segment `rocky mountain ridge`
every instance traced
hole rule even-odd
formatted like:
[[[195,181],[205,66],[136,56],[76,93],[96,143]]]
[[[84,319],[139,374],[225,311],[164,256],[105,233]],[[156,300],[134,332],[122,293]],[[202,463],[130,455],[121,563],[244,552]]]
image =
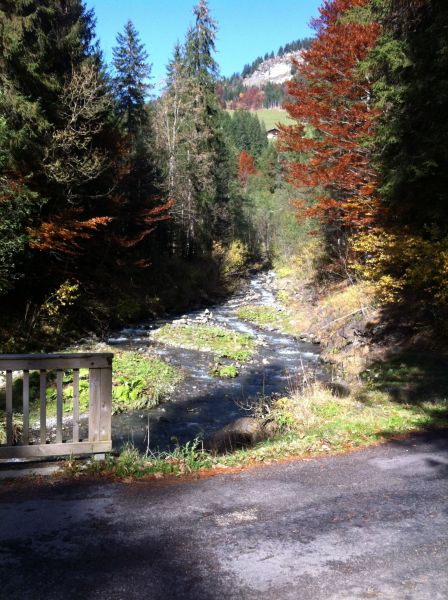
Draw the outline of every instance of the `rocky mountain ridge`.
[[[301,62],[303,61],[302,50],[287,53],[281,56],[277,56],[263,61],[251,75],[244,78],[242,83],[246,87],[263,87],[269,83],[276,84],[282,84],[292,78],[293,74],[293,69],[292,60],[293,58]]]

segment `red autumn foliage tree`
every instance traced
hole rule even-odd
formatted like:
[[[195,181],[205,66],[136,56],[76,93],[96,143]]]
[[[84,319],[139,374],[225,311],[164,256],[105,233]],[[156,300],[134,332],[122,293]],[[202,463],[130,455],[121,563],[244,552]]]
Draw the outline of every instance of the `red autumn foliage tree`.
[[[238,175],[241,184],[245,186],[249,175],[256,175],[257,171],[254,162],[254,158],[244,149],[239,156]]]
[[[324,223],[345,231],[361,228],[371,222],[377,210],[376,187],[376,174],[371,162],[371,154],[366,141],[372,136],[374,128],[374,112],[371,101],[371,84],[367,75],[361,73],[359,66],[379,36],[379,25],[358,20],[351,11],[365,6],[368,0],[325,0],[320,10],[320,17],[313,22],[317,36],[310,49],[303,53],[304,62],[295,62],[298,75],[287,87],[287,92],[293,99],[284,105],[296,125],[281,127],[280,148],[294,154],[288,165],[289,179],[299,189],[313,188],[313,202],[293,202],[301,215],[316,216]]]

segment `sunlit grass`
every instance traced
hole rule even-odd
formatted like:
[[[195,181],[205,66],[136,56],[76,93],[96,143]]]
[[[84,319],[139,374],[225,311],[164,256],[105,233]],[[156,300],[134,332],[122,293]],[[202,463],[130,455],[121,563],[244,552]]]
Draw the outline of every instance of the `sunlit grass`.
[[[220,461],[230,466],[281,459],[288,457],[304,457],[337,452],[363,447],[387,440],[395,436],[411,433],[435,427],[448,427],[448,399],[442,398],[417,404],[411,403],[396,403],[389,394],[363,388],[351,398],[335,398],[329,391],[317,383],[308,388],[291,396],[279,399],[274,402],[269,417],[278,424],[279,434],[272,439],[260,443],[253,448],[240,450],[224,457]]]
[[[240,449],[224,455],[213,455],[204,450],[200,440],[196,439],[169,452],[142,454],[131,446],[126,446],[117,458],[109,457],[103,462],[92,465],[87,471],[103,475],[113,475],[121,478],[186,474],[203,470],[224,469],[258,463],[275,462],[289,457],[304,458],[342,452],[365,447],[399,436],[433,428],[448,426],[448,401],[444,398],[413,403],[397,403],[390,394],[362,386],[349,398],[337,398],[322,384],[315,382],[298,389],[287,397],[279,398],[267,403],[265,397],[262,401],[264,414],[258,413],[258,418],[273,421],[276,425],[276,434],[270,439],[261,442],[252,448]]]
[[[293,328],[291,322],[291,316],[287,313],[283,311],[279,311],[272,307],[260,305],[248,305],[240,307],[237,311],[237,316],[242,319],[250,322],[262,327],[273,327],[285,333],[293,333]]]
[[[242,334],[225,328],[213,326],[185,325],[184,326],[167,324],[154,333],[154,339],[165,344],[184,348],[213,353],[216,357],[223,358],[227,358],[238,361],[245,361],[252,355],[255,349],[255,338],[249,334]]]

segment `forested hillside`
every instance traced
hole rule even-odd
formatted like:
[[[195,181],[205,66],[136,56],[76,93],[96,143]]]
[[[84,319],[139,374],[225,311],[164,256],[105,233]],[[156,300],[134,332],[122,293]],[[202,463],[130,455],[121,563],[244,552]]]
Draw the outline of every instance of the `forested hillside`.
[[[309,48],[312,42],[312,38],[304,38],[281,46],[276,53],[272,52],[258,57],[251,63],[244,66],[241,73],[235,73],[231,76],[223,79],[218,83],[217,92],[220,103],[223,108],[237,109],[239,108],[256,110],[263,108],[269,109],[281,108],[285,98],[285,86],[284,82],[290,79],[296,70],[292,63],[294,57],[299,59],[303,50]]]
[[[79,0],[17,1],[3,2],[0,14],[1,45],[0,140],[1,187],[0,254],[1,349],[47,348],[87,330],[106,331],[111,325],[139,317],[198,304],[202,299],[227,288],[222,276],[224,262],[229,275],[241,272],[249,259],[264,258],[271,250],[271,225],[260,234],[259,221],[267,218],[249,189],[248,175],[258,173],[258,163],[263,167],[263,190],[278,186],[276,150],[268,146],[263,126],[250,113],[238,112],[231,116],[221,110],[215,93],[219,69],[214,57],[217,27],[204,0],[194,8],[194,22],[187,31],[184,42],[176,47],[167,70],[166,89],[157,101],[151,96],[150,59],[131,21],[117,35],[112,64],[105,64],[95,36],[95,17]]]

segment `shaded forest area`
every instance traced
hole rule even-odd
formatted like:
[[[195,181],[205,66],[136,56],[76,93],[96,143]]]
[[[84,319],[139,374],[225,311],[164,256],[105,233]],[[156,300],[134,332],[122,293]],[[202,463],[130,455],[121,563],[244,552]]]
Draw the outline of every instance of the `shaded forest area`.
[[[267,142],[263,126],[250,111],[225,112],[220,101],[223,89],[214,55],[217,27],[204,0],[194,6],[194,23],[186,32],[184,42],[175,48],[167,70],[166,86],[159,98],[152,97],[149,58],[131,21],[118,36],[112,65],[106,65],[95,37],[95,18],[80,0],[2,0],[0,7],[0,347],[2,351],[50,348],[90,331],[102,333],[116,324],[197,305],[231,288],[248,265],[277,261],[291,264],[291,256],[308,257],[315,285],[368,283],[380,305],[425,326],[437,324],[438,333],[444,333],[448,304],[447,136],[448,6],[436,0],[325,0],[314,23],[315,37],[296,64],[285,107],[296,124],[282,127],[278,146]]]

